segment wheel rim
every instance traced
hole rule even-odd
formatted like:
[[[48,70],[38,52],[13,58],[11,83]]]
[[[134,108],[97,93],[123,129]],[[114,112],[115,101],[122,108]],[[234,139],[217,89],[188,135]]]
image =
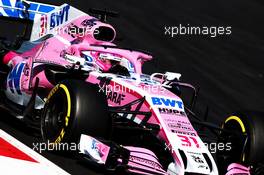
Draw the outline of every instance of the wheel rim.
[[[43,136],[46,141],[55,142],[58,137],[59,137],[62,130],[64,130],[65,126],[65,116],[67,116],[67,107],[68,109],[67,102],[67,98],[64,92],[62,91],[56,91],[56,93],[52,95],[48,101],[45,106],[44,113],[44,119],[42,128],[43,130]]]
[[[249,136],[247,132],[246,128],[243,122],[239,117],[235,116],[230,116],[229,119],[228,117],[222,127],[226,130],[231,131],[231,133],[223,132],[220,135],[220,142],[227,144],[227,143],[231,143],[231,148],[230,150],[218,151],[218,162],[225,165],[225,166],[231,163],[237,162],[240,163],[245,163],[245,162],[247,158],[247,154],[249,146],[248,138]]]

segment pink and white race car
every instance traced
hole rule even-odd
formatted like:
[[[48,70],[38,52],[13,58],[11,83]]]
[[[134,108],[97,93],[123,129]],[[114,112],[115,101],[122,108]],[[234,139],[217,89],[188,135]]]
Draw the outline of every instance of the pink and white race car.
[[[178,175],[199,174],[216,175],[220,173],[250,175],[249,161],[245,168],[242,164],[250,160],[261,160],[249,150],[253,148],[246,143],[251,141],[245,120],[238,116],[230,116],[221,128],[200,120],[192,111],[197,93],[193,86],[180,81],[181,74],[169,72],[146,75],[142,73],[142,66],[144,62],[152,60],[152,56],[147,53],[119,48],[113,42],[116,35],[115,29],[106,22],[107,17],[116,16],[116,13],[104,10],[91,9],[90,13],[100,16],[97,18],[89,15],[67,4],[56,6],[20,0],[0,0],[0,15],[4,18],[25,23],[25,32],[13,43],[1,42],[1,52],[3,56],[1,67],[1,80],[3,91],[1,91],[2,107],[31,127],[40,128],[43,140],[52,146],[64,143],[78,143],[80,156],[91,163],[102,166],[109,171],[136,174],[164,174]],[[200,137],[193,124],[201,125],[215,131],[221,140],[233,142],[240,141],[236,148],[229,151],[227,157],[223,151],[217,155],[217,163]],[[184,103],[181,97],[181,91],[185,88],[192,90],[194,95],[190,107]],[[229,139],[231,135],[234,139]]]

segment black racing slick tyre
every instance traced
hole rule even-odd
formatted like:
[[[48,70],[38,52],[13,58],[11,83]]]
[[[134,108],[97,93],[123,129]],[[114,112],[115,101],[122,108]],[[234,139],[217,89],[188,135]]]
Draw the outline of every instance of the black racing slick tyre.
[[[252,164],[252,166],[264,163],[264,112],[258,112],[246,111],[244,112],[238,112],[226,118],[222,124],[222,128],[229,132],[220,132],[220,138],[219,142],[222,142],[226,144],[230,144],[230,149],[226,150],[218,150],[217,155],[217,161],[221,169],[225,168],[231,163],[240,163],[248,166]]]
[[[112,123],[109,115],[108,114],[108,107],[105,95],[99,92],[98,86],[86,82],[75,80],[65,80],[60,83],[53,88],[48,96],[42,113],[41,120],[41,130],[42,136],[44,141],[50,143],[78,143],[81,134],[86,134],[93,137],[106,139],[110,136]]]

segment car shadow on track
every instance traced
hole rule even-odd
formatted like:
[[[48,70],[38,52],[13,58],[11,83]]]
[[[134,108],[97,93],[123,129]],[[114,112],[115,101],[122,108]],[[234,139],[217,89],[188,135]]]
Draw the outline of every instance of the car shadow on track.
[[[33,128],[27,126],[24,122],[9,114],[4,110],[0,110],[0,129],[6,130],[9,131],[14,132],[18,131],[29,136],[40,138],[41,137],[41,133],[40,130]]]

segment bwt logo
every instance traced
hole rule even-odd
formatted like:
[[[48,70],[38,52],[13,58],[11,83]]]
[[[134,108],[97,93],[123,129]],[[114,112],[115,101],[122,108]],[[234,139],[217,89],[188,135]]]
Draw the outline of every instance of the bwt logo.
[[[64,7],[63,7],[60,11],[52,13],[51,15],[50,22],[50,29],[52,29],[68,21],[69,15],[70,6],[68,5]]]
[[[1,6],[5,6],[7,8],[0,8],[0,16],[12,17],[17,18],[25,18],[25,17],[22,10],[23,10],[25,9],[25,7],[21,0],[0,0],[0,4]],[[46,13],[50,12],[55,9],[55,7],[50,5],[40,4],[41,3],[29,2],[30,6],[28,10],[42,13]],[[35,13],[29,13],[29,18],[30,20],[34,20],[35,18]],[[13,9],[10,8],[15,8],[21,9],[21,10]],[[9,8],[7,7],[11,7]]]
[[[181,101],[177,101],[172,99],[168,99],[156,97],[152,97],[152,101],[153,105],[156,105],[163,106],[163,105],[167,107],[171,107],[176,108],[174,107],[181,109],[183,109],[183,102]]]

